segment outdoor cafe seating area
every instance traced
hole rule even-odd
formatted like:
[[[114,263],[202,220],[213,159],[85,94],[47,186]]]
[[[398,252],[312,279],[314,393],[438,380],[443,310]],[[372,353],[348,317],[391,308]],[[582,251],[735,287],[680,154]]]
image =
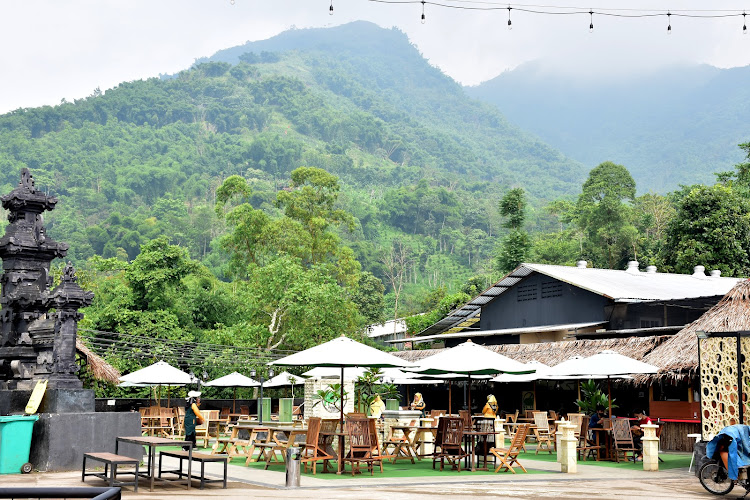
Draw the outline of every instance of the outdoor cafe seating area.
[[[280,414],[270,415],[270,402],[264,397],[257,416],[246,405],[200,410],[205,421],[196,428],[197,447],[186,452],[162,450],[164,456],[180,459],[180,478],[183,459],[197,460],[202,468],[212,457],[228,465],[283,472],[290,466],[289,460],[299,460],[302,474],[317,477],[373,477],[392,474],[442,474],[549,473],[552,460],[560,462],[561,472],[567,472],[578,461],[588,464],[613,463],[617,465],[638,467],[636,460],[641,451],[631,429],[633,422],[626,418],[604,418],[596,428],[589,428],[589,416],[582,413],[558,414],[554,411],[519,410],[494,417],[471,413],[467,410],[451,411],[430,409],[421,412],[405,408],[385,411],[380,418],[367,416],[369,408],[361,406],[345,413],[343,403],[321,416],[311,409],[292,411],[292,398],[280,398],[278,408]],[[396,367],[421,373],[425,377],[445,376],[467,381],[470,401],[472,377],[515,373],[528,376],[534,369],[469,342],[464,344],[465,356],[457,346],[451,357],[434,355],[417,367],[394,356],[343,337],[270,363],[285,366],[335,366],[343,381],[346,366]],[[160,446],[185,443],[184,408],[165,408],[158,405],[140,409],[143,439],[160,440]],[[152,464],[156,456],[149,454],[149,469],[153,478]],[[341,401],[345,401],[344,384],[340,384]],[[150,383],[169,383],[165,379]],[[325,351],[320,358],[319,347]]]

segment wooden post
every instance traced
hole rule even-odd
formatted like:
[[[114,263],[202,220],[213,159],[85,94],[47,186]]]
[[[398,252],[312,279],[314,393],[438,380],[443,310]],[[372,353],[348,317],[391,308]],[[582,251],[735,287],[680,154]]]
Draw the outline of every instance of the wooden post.
[[[688,401],[689,403],[693,403],[694,401],[694,394],[693,385],[691,381],[688,386]]]

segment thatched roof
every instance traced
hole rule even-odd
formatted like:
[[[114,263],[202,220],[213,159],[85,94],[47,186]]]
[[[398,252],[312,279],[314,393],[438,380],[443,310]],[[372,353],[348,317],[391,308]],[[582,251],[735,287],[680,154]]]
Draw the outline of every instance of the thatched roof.
[[[644,361],[660,367],[660,376],[671,378],[693,377],[698,368],[698,343],[696,335],[698,331],[711,332],[732,332],[750,330],[750,280],[743,280],[735,285],[723,298],[700,317],[647,355]]]
[[[650,337],[635,337],[611,339],[598,339],[526,344],[509,344],[484,346],[489,349],[518,361],[526,363],[535,360],[551,366],[555,365],[576,355],[587,357],[598,353],[604,350],[611,350],[638,360],[643,361],[649,353],[668,340],[671,336],[652,336]],[[431,355],[442,351],[445,349],[427,349],[423,350],[402,351],[393,354],[409,361],[416,362]]]
[[[119,371],[114,368],[100,357],[94,353],[87,347],[83,343],[78,337],[76,340],[76,351],[86,358],[87,364],[92,374],[97,380],[109,382],[114,384],[118,384],[120,375]]]

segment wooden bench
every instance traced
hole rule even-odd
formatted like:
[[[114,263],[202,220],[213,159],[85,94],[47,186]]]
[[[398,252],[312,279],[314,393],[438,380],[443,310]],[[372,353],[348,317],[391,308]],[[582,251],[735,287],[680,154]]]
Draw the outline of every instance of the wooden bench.
[[[140,459],[104,452],[96,452],[92,453],[83,453],[82,478],[82,482],[85,482],[85,476],[95,476],[108,481],[110,487],[132,485],[134,488],[134,492],[138,492],[139,465]],[[129,471],[122,473],[129,474],[134,474],[134,480],[130,482],[117,481],[118,465],[131,464],[135,465],[135,472]],[[86,472],[86,465],[87,459],[101,462],[105,464],[104,472]]]
[[[191,475],[190,479],[200,479],[200,489],[204,488],[205,483],[214,482],[223,482],[223,488],[227,489],[227,475],[229,456],[214,455],[192,452],[192,460],[201,463],[200,475]],[[158,477],[161,478],[163,473],[168,473],[177,474],[179,479],[181,479],[188,474],[183,472],[183,460],[189,459],[189,452],[181,450],[160,451]],[[224,462],[223,479],[207,479],[205,476],[205,464],[208,462]],[[162,461],[164,456],[169,457],[178,458],[180,461],[178,469],[170,470],[163,470]]]

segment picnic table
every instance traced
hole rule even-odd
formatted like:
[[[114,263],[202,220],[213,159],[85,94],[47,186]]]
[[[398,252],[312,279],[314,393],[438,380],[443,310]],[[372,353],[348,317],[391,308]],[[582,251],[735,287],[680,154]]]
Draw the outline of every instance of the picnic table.
[[[191,469],[193,446],[191,441],[184,441],[154,436],[117,436],[116,441],[115,455],[118,454],[120,443],[128,443],[140,445],[148,447],[148,456],[146,472],[140,472],[140,475],[150,481],[150,491],[153,491],[154,483],[156,479],[167,482],[179,482],[180,479],[157,478],[154,470],[156,461],[156,446],[188,446],[188,469],[186,481],[186,489],[190,489],[191,485]]]
[[[305,436],[307,433],[307,428],[298,426],[280,425],[270,425],[265,427],[267,433],[264,442],[257,438],[253,445],[253,449],[256,447],[261,449],[261,454],[263,459],[266,463],[265,469],[272,463],[286,463],[286,449],[294,445],[298,436]],[[281,453],[281,460],[275,460],[277,452]],[[252,455],[249,455],[246,464],[251,461]],[[257,459],[260,461],[261,457]]]

